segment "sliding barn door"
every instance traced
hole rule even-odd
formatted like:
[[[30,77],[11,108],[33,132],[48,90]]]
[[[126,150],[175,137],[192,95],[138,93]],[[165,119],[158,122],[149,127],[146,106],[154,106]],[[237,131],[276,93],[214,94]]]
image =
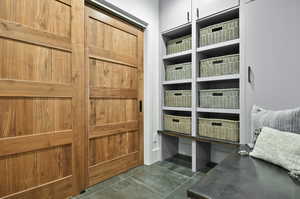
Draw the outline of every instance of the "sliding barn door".
[[[84,62],[84,0],[0,0],[0,199],[62,199],[78,193],[85,188],[84,175],[85,177],[84,146],[85,133],[84,124],[84,78],[83,74]]]
[[[143,117],[142,110],[143,86],[143,33],[142,31],[103,12],[87,7],[86,8],[86,26],[87,62],[86,66],[88,83],[89,88],[88,95],[89,107],[88,111],[89,137],[89,185],[95,184],[138,165],[143,162]]]

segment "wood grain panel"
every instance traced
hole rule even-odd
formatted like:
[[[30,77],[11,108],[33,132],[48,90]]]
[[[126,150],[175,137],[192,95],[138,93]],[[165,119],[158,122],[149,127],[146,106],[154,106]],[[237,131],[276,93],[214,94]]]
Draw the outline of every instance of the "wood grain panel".
[[[135,121],[138,120],[137,112],[138,107],[137,106],[137,101],[132,99],[125,99],[127,100],[121,99],[91,99],[90,102],[91,103],[90,108],[90,126],[98,126],[108,124],[117,124],[123,122],[131,121]]]
[[[85,25],[84,27],[85,21],[85,9],[84,0],[72,0],[72,27],[71,31],[72,33],[72,50],[73,48],[72,57],[72,81],[74,88],[73,92],[72,109],[73,121],[72,119],[73,135],[72,155],[73,154],[72,162],[73,194],[76,195],[86,189],[87,185],[88,175],[88,156],[87,154],[88,150],[87,146],[88,138],[86,135],[87,130],[86,121],[86,116],[85,111],[87,111],[85,98],[86,92],[86,85],[84,73],[85,73]]]
[[[143,107],[144,99],[144,33],[140,31],[138,35],[138,81],[138,86],[139,84],[138,91],[138,101],[142,103],[142,107],[140,107],[140,110],[138,114],[139,120],[139,162],[140,164],[144,164],[144,105]]]
[[[96,126],[90,126],[90,132],[93,133],[105,131],[109,131],[121,129],[127,129],[125,130],[130,131],[139,127],[137,126],[139,125],[138,121],[128,121],[130,122],[113,123],[107,124],[103,124]]]
[[[55,83],[66,84],[71,84],[72,82],[72,72],[71,55],[72,54],[61,51],[57,50],[52,50],[52,58],[51,63],[52,68],[51,77],[51,82]]]
[[[33,151],[37,151],[37,150],[49,148],[62,145],[67,145],[72,143],[72,131],[62,131],[64,132],[48,133],[36,135],[23,136],[10,138],[1,139],[0,142],[1,147],[0,150],[0,157],[3,156],[11,155],[15,154],[28,152]]]
[[[1,0],[0,3],[0,19],[8,21],[17,23],[21,25],[26,26],[39,31],[45,32],[52,33],[56,35],[68,38],[72,37],[71,36],[71,7],[65,4],[55,0]]]
[[[89,30],[87,33],[87,41],[88,45],[89,55],[98,59],[104,58],[117,61],[131,65],[136,66],[137,64],[137,31],[135,28],[135,34],[127,32],[122,27],[124,23],[116,22],[118,23],[113,26],[106,22],[109,21],[117,21],[113,19],[109,19],[109,17],[104,17],[100,18],[100,21],[90,17],[87,22],[87,29]],[[98,15],[104,15],[100,13],[92,10],[88,11]],[[117,25],[119,25],[118,27],[114,27]],[[97,36],[101,34],[101,37]]]
[[[88,16],[89,17],[100,22],[107,24],[111,26],[116,29],[118,29],[136,36],[138,35],[139,30],[133,26],[129,24],[125,23],[121,20],[106,13],[102,11],[100,11],[100,12],[92,8],[88,7],[86,7],[86,11]],[[99,33],[94,36],[99,37],[99,35],[102,35],[101,32]],[[89,34],[88,37],[89,38],[90,38]],[[90,28],[89,26],[88,28]]]
[[[128,67],[121,64],[118,64],[105,61],[100,61],[93,59],[91,59],[89,65],[90,63],[90,79],[89,83],[90,87],[97,88],[97,87],[122,89],[137,89],[137,72],[136,68]]]
[[[2,198],[3,199],[28,199],[37,199],[41,197],[42,196],[45,198],[52,198],[54,199],[59,198],[63,199],[67,198],[72,195],[71,191],[72,185],[72,177],[69,176],[55,181],[26,190],[9,195]]]
[[[93,98],[103,98],[114,99],[112,98],[119,99],[136,99],[137,97],[137,90],[135,89],[120,89],[114,88],[116,89],[106,88],[90,88],[90,97]]]
[[[88,49],[89,53],[89,57],[100,60],[109,61],[114,63],[118,63],[129,66],[134,67],[136,67],[137,63],[137,61],[135,57],[129,57],[109,51],[110,50],[104,50],[100,48],[96,47],[89,47]]]
[[[99,137],[108,136],[114,134],[120,134],[126,132],[139,130],[138,121],[130,121],[132,122],[127,122],[115,124],[111,124],[98,126],[90,127],[90,132],[89,137],[90,139]]]
[[[71,172],[71,146],[67,144],[66,146],[47,149],[34,152],[24,153],[14,155],[0,158],[0,169],[2,173],[0,180],[2,185],[6,185],[7,184],[2,184],[3,180],[12,186],[2,186],[2,189],[0,193],[0,197],[5,196],[13,198],[20,192],[23,192],[26,196],[26,192],[33,189],[33,190],[50,182],[54,182],[65,177],[70,176]],[[27,195],[27,198],[33,198],[29,195]],[[49,163],[54,164],[49,167]],[[69,192],[72,190],[64,190]]]
[[[87,98],[88,102],[89,145],[89,184],[90,186],[125,171],[142,163],[141,149],[142,145],[143,129],[140,129],[142,121],[141,120],[138,107],[138,99],[143,100],[141,95],[143,80],[143,76],[139,73],[143,71],[143,59],[138,56],[143,56],[143,46],[139,46],[143,40],[143,33],[138,29],[130,25],[123,21],[111,16],[103,11],[99,11],[88,7],[86,9],[86,56],[87,72],[86,77],[89,90]]]
[[[71,99],[57,99],[53,100],[52,98],[20,98],[2,97],[0,100],[0,138],[23,136],[28,135],[45,133],[57,131],[71,130],[72,128],[71,121],[72,123],[71,110]]]
[[[71,98],[73,93],[73,90],[72,86],[68,85],[54,84],[47,83],[33,82],[25,81],[5,80],[0,80],[0,96],[6,96],[27,97],[56,97]]]
[[[63,83],[67,84],[71,83],[71,53],[65,52],[58,50],[51,49],[21,42],[4,39],[0,38],[0,62],[1,66],[0,71],[0,78],[3,79],[24,80],[33,81],[40,81],[52,83]]]
[[[57,1],[65,4],[71,6],[71,0],[55,0]]]
[[[90,178],[89,186],[91,186],[99,182],[99,181],[103,181],[128,170],[128,168],[132,168],[138,165],[138,153],[133,153],[131,154],[125,155],[117,158],[113,160],[96,165],[90,168],[89,173],[89,180]]]
[[[61,36],[57,36],[57,35],[45,32],[41,32],[31,28],[25,27],[27,26],[22,26],[19,24],[9,22],[0,19],[0,37],[4,37],[9,38],[15,40],[21,41],[46,47],[50,47],[59,49],[67,51],[71,51],[71,44],[70,39]]]

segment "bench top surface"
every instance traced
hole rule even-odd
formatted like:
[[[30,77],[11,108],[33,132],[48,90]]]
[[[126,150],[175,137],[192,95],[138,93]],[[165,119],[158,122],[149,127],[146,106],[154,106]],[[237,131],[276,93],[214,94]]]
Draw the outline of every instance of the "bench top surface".
[[[241,156],[237,153],[231,155],[208,173],[206,177],[201,180],[188,190],[188,196],[197,199],[300,199],[300,183],[295,181],[288,176],[288,171],[285,170],[279,167],[257,159],[247,156]]]

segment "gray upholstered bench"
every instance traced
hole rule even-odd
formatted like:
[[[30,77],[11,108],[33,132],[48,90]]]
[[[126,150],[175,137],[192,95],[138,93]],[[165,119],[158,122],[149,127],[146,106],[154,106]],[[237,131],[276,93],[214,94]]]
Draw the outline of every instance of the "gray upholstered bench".
[[[288,172],[281,168],[263,161],[247,156],[241,156],[236,152],[222,162],[207,174],[208,175],[187,191],[188,197],[192,199],[300,199],[300,183],[295,181],[288,176]]]

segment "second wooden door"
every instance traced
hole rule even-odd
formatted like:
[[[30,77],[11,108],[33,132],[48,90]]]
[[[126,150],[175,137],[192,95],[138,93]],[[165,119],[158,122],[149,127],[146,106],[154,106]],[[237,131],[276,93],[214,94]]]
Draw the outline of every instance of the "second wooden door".
[[[140,30],[102,11],[99,11],[90,7],[86,7],[86,47],[87,59],[86,64],[88,91],[88,123],[89,127],[88,134],[89,139],[88,144],[89,186],[93,185],[106,179],[125,171],[142,163],[143,159],[143,135],[142,131],[143,127],[142,103],[143,97],[143,32]]]

